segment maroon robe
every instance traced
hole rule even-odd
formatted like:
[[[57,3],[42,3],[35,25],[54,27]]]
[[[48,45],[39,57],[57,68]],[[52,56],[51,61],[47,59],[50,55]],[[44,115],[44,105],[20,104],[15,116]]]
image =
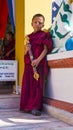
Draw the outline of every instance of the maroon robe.
[[[4,56],[5,54],[4,59],[5,60],[15,60],[15,40],[14,39],[8,43],[9,44],[5,46],[5,51],[4,49],[5,53]],[[7,53],[12,50],[13,48],[14,49],[7,57],[6,55]]]
[[[33,70],[31,65],[30,56],[29,58],[29,53],[27,53],[24,57],[25,67],[23,75],[22,84],[21,95],[20,106],[20,110],[22,111],[27,110],[40,109],[42,108],[43,92],[43,84],[44,78],[43,80],[44,76],[44,69],[45,65],[46,57],[41,60],[37,68],[37,72],[39,73],[39,78],[38,82],[35,78],[34,80],[33,74]],[[34,56],[34,59],[36,59],[42,52],[44,48],[44,44],[48,46],[48,51],[49,53],[52,49],[52,40],[49,33],[46,33],[42,31],[39,31],[35,33],[30,33],[32,34],[28,35],[30,39],[30,41],[32,52]]]

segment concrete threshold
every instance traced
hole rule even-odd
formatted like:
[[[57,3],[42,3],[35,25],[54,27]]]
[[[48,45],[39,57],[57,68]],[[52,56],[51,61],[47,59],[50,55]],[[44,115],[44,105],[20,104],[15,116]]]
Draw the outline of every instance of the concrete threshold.
[[[43,108],[46,113],[49,114],[58,119],[65,122],[66,123],[72,126],[73,126],[73,113],[68,112],[64,110],[56,108],[57,107],[50,106],[46,104],[43,104]],[[62,128],[58,129],[54,129],[57,130],[73,130],[73,127],[69,129],[67,128],[68,129],[64,128],[66,129],[60,129]],[[52,128],[51,130],[53,130]]]

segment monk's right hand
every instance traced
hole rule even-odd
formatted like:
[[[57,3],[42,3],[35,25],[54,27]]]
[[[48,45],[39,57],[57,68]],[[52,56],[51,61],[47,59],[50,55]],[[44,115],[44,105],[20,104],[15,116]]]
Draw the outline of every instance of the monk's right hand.
[[[24,45],[26,45],[30,43],[29,41],[29,37],[26,35],[24,39]]]

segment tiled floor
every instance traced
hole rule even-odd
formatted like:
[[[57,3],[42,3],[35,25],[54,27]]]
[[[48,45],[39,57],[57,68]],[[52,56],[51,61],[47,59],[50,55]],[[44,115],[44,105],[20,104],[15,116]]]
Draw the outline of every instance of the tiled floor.
[[[6,110],[2,109],[4,110],[0,110],[0,130],[73,130],[73,127],[68,124],[65,123],[55,118],[54,118],[50,115],[48,115],[42,112],[42,115],[40,116],[34,116],[30,114],[26,113],[23,113],[18,110],[20,109],[4,109]]]

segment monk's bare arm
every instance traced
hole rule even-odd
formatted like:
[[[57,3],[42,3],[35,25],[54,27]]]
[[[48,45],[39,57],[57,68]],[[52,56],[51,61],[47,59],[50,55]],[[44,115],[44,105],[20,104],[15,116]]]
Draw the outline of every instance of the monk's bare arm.
[[[44,48],[42,52],[38,58],[32,61],[32,66],[35,67],[33,66],[38,66],[38,65],[40,62],[46,55],[48,51],[47,47],[48,46],[44,45]]]

